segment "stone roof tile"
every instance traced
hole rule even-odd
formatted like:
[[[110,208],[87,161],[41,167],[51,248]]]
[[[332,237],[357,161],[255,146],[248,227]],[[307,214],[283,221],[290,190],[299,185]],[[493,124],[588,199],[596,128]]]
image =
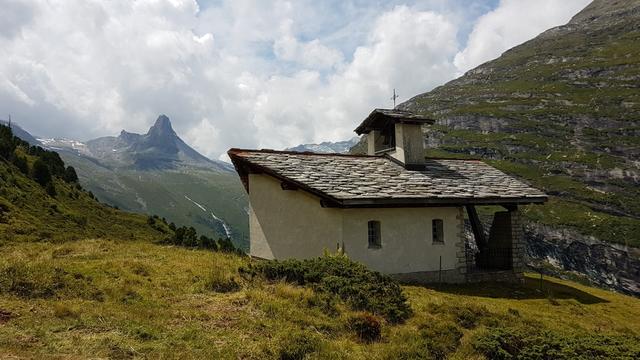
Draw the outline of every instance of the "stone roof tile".
[[[387,157],[381,156],[357,156],[267,151],[232,149],[229,153],[238,169],[238,160],[265,169],[285,179],[289,179],[309,189],[317,191],[337,200],[372,199],[428,198],[441,199],[500,199],[506,201],[517,198],[521,200],[532,199],[531,203],[546,201],[546,194],[478,160],[427,159],[424,170],[418,171],[409,170]]]

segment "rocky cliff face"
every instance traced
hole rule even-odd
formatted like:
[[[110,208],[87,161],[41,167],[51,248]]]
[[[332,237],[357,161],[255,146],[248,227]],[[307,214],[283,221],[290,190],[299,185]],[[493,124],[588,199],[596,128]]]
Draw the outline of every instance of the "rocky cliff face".
[[[428,155],[480,157],[504,171],[523,178],[553,196],[546,206],[524,208],[523,212],[530,223],[527,232],[531,256],[546,261],[539,268],[552,266],[585,274],[593,281],[629,292],[637,291],[638,277],[637,254],[624,250],[640,246],[640,25],[640,0],[596,0],[565,25],[546,31],[534,39],[505,52],[500,58],[484,64],[453,81],[401,104],[400,108],[432,116],[439,122],[425,132],[425,141],[429,148]]]
[[[640,296],[640,250],[636,248],[629,248],[601,241],[593,237],[586,237],[582,234],[572,229],[558,228],[537,223],[530,223],[525,226],[527,264],[533,269],[545,274],[574,279],[582,279],[598,286],[611,289],[631,295]]]

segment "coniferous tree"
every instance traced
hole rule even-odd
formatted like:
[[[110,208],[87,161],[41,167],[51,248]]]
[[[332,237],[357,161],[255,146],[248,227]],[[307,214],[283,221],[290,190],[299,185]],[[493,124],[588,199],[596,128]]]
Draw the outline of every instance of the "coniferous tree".
[[[27,175],[29,171],[29,169],[27,161],[24,157],[16,155],[13,158],[12,162],[23,174]]]
[[[13,141],[13,136],[10,128],[2,125],[0,128],[0,157],[5,159],[9,159],[15,149],[15,145]]]
[[[52,177],[49,168],[44,161],[39,158],[34,162],[32,173],[32,178],[42,186],[45,186],[52,181]]]
[[[76,183],[78,182],[78,178],[77,174],[75,170],[72,166],[68,166],[65,170],[63,178],[64,181],[68,183]]]
[[[50,182],[46,184],[45,189],[48,195],[52,197],[55,197],[57,194],[54,183],[50,181]]]

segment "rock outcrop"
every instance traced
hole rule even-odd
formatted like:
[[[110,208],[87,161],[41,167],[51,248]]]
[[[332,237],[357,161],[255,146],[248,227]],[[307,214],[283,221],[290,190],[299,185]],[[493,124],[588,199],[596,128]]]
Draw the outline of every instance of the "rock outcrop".
[[[425,140],[431,156],[468,156],[481,158],[508,173],[521,177],[553,196],[546,206],[523,209],[529,224],[527,233],[531,258],[546,261],[537,265],[560,272],[567,271],[583,274],[595,283],[637,295],[638,283],[638,249],[640,241],[640,0],[596,0],[565,25],[548,30],[532,40],[507,51],[500,57],[471,70],[461,77],[431,91],[417,96],[402,104],[398,108],[432,116],[439,122],[425,131]],[[619,246],[627,244],[630,252]]]

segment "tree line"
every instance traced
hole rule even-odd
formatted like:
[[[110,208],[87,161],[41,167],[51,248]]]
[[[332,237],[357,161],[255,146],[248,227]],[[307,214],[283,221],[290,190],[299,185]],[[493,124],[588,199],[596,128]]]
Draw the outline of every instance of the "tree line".
[[[177,227],[175,223],[167,223],[167,220],[156,215],[148,217],[147,223],[151,226],[161,231],[161,224],[166,225],[171,231],[170,235],[161,242],[167,244],[191,248],[209,249],[210,250],[231,253],[243,254],[243,252],[234,245],[230,238],[218,238],[217,240],[203,235],[198,236],[196,229],[193,227],[189,227],[185,226]]]
[[[50,196],[55,196],[56,192],[54,178],[58,178],[68,183],[74,183],[78,185],[78,177],[74,168],[70,166],[66,166],[58,153],[46,150],[39,146],[32,146],[27,142],[13,135],[11,128],[0,124],[0,157],[16,166],[21,172],[35,181],[43,187]],[[33,156],[35,159],[30,165],[26,155]],[[18,149],[22,149],[25,154],[21,155]]]

